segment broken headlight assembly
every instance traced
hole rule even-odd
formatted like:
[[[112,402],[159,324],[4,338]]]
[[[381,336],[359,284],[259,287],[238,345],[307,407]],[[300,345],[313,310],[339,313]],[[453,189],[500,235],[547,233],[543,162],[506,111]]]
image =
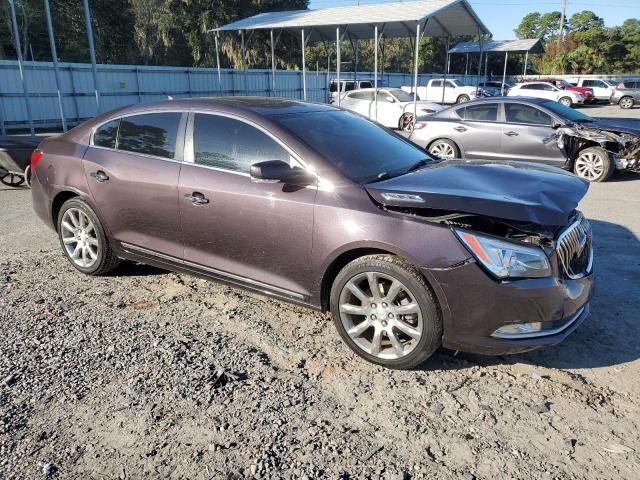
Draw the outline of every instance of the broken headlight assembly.
[[[548,257],[542,249],[538,247],[514,243],[470,232],[466,230],[453,229],[457,236],[473,255],[478,262],[495,277],[499,279],[520,278],[539,278],[552,276],[552,271]]]

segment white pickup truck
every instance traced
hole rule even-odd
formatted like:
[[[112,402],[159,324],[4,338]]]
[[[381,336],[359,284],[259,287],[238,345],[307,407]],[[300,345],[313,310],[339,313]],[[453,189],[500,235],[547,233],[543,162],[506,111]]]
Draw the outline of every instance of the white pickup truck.
[[[609,80],[599,79],[581,79],[576,82],[570,82],[576,86],[581,87],[592,88],[594,97],[599,101],[607,101],[608,103],[610,97],[613,92],[617,82]]]
[[[442,102],[443,98],[443,89],[444,91],[444,103],[450,104],[455,103],[464,103],[476,98],[476,85],[467,85],[463,80],[457,79],[431,79],[426,86],[417,86],[418,99],[434,102]],[[412,88],[403,86],[402,89],[410,93],[412,92]]]

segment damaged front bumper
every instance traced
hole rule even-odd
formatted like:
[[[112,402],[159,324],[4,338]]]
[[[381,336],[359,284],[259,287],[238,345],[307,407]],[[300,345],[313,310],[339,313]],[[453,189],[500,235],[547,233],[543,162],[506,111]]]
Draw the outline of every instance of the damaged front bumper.
[[[558,344],[574,331],[589,316],[589,302],[594,292],[594,275],[590,274],[577,279],[562,278],[558,276],[544,278],[497,282],[489,277],[474,261],[454,268],[436,271],[430,270],[424,274],[434,277],[440,286],[445,302],[441,302],[444,327],[443,344],[445,348],[467,352],[494,355],[519,353]],[[524,324],[539,325],[538,332],[529,331],[511,335],[495,334],[505,327]]]

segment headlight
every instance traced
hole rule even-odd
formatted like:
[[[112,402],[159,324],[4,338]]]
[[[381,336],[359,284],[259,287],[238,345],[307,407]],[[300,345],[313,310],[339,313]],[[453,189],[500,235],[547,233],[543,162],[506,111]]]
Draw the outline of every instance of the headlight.
[[[509,242],[473,233],[464,230],[454,229],[457,236],[483,266],[499,279],[512,278],[535,278],[552,276],[551,268],[547,257],[543,250],[537,247],[523,245]]]

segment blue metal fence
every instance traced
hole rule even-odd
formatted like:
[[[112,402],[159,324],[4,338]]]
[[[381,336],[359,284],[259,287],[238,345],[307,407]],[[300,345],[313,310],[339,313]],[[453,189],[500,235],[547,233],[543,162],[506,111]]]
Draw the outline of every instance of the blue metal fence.
[[[96,104],[91,64],[59,63],[63,106],[68,125],[72,126],[101,112],[131,104],[161,100],[170,96],[174,98],[232,95],[274,96],[301,99],[303,95],[302,71],[276,71],[276,89],[272,90],[271,69],[252,69],[246,70],[222,69],[220,85],[216,69],[210,68],[159,67],[124,65],[98,65],[100,93],[100,112]],[[53,64],[49,62],[24,62],[24,74],[30,96],[25,100],[21,84],[17,61],[2,60],[0,67],[0,133],[28,128],[29,122],[26,101],[30,102],[35,128],[48,129],[61,129],[60,110],[58,104]],[[328,79],[335,78],[335,72],[307,71],[307,99],[311,101],[326,102],[328,98]],[[386,86],[411,85],[413,81],[411,73],[385,73],[379,76]],[[424,75],[419,76],[419,85],[425,85],[428,78],[442,74]],[[354,72],[342,72],[341,79],[354,79]],[[359,72],[357,78],[373,78],[373,73]]]

